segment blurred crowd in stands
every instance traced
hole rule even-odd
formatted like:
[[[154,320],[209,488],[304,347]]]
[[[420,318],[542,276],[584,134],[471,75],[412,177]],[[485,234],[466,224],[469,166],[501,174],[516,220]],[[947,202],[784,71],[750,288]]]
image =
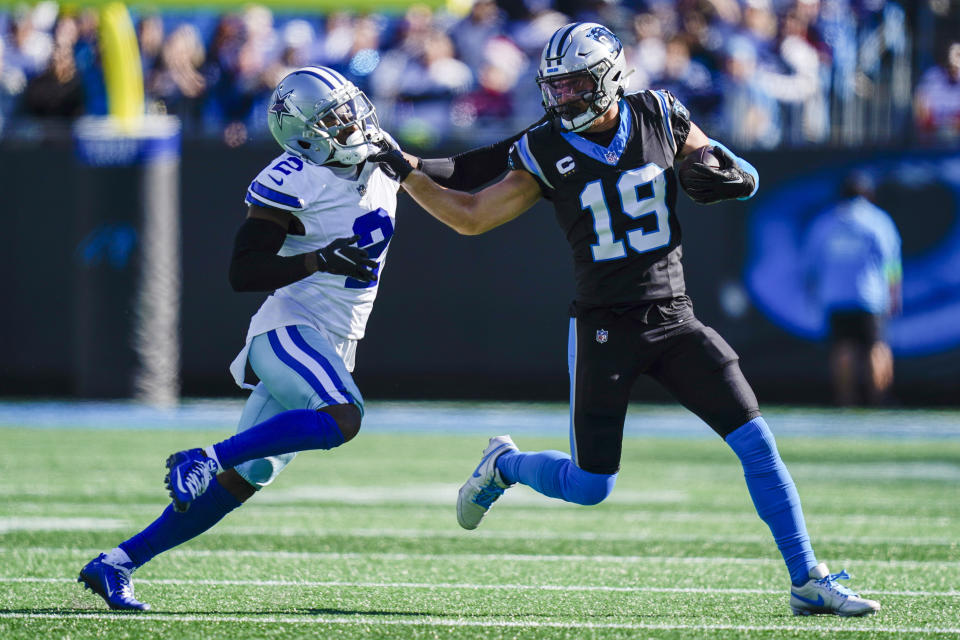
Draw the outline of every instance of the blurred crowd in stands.
[[[488,142],[536,121],[543,114],[535,78],[541,48],[555,28],[571,21],[598,21],[612,28],[625,43],[632,88],[667,88],[688,105],[695,121],[711,134],[742,148],[772,148],[819,144],[960,142],[960,5],[949,0],[761,0],[472,0],[452,0],[443,10],[415,4],[394,13],[285,13],[254,4],[230,12],[169,10],[133,15],[140,47],[148,112],[178,114],[187,136],[222,139],[233,146],[266,135],[266,101],[281,76],[304,64],[333,66],[367,92],[377,106],[382,124],[400,140],[424,146],[442,142]],[[45,2],[0,10],[0,135],[27,135],[40,119],[105,113],[108,105],[98,52],[98,11]]]

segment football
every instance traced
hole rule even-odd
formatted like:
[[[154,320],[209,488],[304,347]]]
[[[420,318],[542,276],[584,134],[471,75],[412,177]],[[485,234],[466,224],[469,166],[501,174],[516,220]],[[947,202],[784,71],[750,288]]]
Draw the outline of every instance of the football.
[[[721,165],[719,158],[713,152],[713,147],[708,145],[699,148],[686,156],[681,163],[680,170],[681,173],[692,164],[697,163],[703,164],[709,167],[719,168]]]

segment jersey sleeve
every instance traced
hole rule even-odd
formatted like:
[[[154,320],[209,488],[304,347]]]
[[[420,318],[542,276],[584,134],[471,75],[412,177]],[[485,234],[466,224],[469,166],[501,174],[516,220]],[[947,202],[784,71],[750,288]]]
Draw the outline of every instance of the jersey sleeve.
[[[284,210],[296,213],[303,211],[312,198],[312,188],[303,172],[305,161],[288,153],[278,157],[260,172],[249,185],[246,193],[245,202],[253,205]]]
[[[665,137],[674,154],[678,154],[685,144],[691,128],[691,118],[688,109],[671,92],[664,90],[650,90],[645,93],[654,101],[657,112],[660,116]]]
[[[539,185],[544,197],[550,199],[554,188],[544,173],[531,148],[529,133],[525,133],[510,147],[507,160],[508,169],[525,171],[532,175]]]

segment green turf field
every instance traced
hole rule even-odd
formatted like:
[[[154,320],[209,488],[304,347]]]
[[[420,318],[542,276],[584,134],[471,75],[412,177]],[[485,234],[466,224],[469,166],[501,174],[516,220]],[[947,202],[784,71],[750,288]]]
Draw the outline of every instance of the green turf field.
[[[797,481],[818,555],[836,572],[845,567],[854,577],[849,586],[883,602],[883,611],[868,619],[795,618],[787,606],[787,576],[766,528],[754,514],[735,456],[715,438],[627,438],[621,475],[611,499],[596,507],[578,507],[543,498],[522,487],[509,490],[476,532],[462,531],[455,522],[454,495],[486,444],[484,436],[367,433],[337,452],[303,454],[275,484],[209,533],[154,561],[135,574],[138,597],[154,606],[149,614],[117,614],[74,581],[85,561],[139,530],[164,508],[163,459],[172,450],[212,442],[225,432],[29,429],[0,428],[0,463],[5,487],[0,502],[0,638],[359,638],[823,638],[958,637],[960,628],[960,441],[781,439],[780,448]],[[517,438],[522,448],[566,448],[563,439]]]

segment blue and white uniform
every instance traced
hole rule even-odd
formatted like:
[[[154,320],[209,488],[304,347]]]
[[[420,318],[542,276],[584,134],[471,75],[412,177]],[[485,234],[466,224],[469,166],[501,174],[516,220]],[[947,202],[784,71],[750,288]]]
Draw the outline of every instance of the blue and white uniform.
[[[320,272],[274,291],[251,319],[245,345],[229,369],[238,385],[254,389],[245,407],[238,433],[288,409],[316,409],[337,404],[354,404],[363,411],[363,400],[349,372],[353,371],[357,341],[362,338],[377,293],[379,281],[367,283],[344,276]],[[394,233],[398,183],[388,178],[376,163],[366,162],[357,176],[355,167],[344,168],[316,165],[286,153],[272,161],[251,183],[245,197],[247,203],[289,211],[303,223],[305,235],[288,235],[278,255],[289,256],[317,250],[339,238],[360,235],[358,242],[378,264],[376,271],[382,273],[390,240]],[[267,485],[295,454],[247,462],[237,467],[237,471],[256,487]],[[248,361],[261,382],[255,387],[244,383],[244,372]]]

